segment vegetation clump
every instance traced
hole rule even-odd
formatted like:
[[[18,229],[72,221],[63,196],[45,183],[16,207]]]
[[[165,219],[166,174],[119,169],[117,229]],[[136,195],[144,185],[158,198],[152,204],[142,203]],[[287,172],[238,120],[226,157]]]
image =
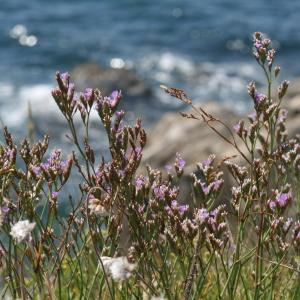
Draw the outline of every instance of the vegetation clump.
[[[60,149],[54,149],[48,156],[49,136],[33,144],[25,138],[18,148],[8,129],[4,129],[5,144],[0,145],[0,278],[1,298],[44,299],[254,299],[300,299],[300,201],[299,197],[300,169],[300,136],[289,139],[285,126],[287,114],[281,105],[289,84],[286,80],[279,85],[276,98],[272,93],[272,83],[279,77],[280,67],[274,67],[275,53],[270,40],[263,37],[261,33],[255,33],[253,39],[253,53],[267,80],[267,94],[258,91],[253,81],[247,87],[255,109],[248,117],[231,128],[226,123],[193,104],[183,90],[162,86],[163,90],[192,108],[194,113],[182,113],[183,117],[206,123],[212,130],[238,151],[243,162],[240,166],[233,158],[225,158],[218,165],[213,154],[206,160],[198,163],[190,179],[194,189],[187,204],[179,196],[179,186],[185,167],[185,160],[177,152],[173,165],[162,171],[147,167],[147,172],[142,174],[138,170],[147,138],[139,119],[134,126],[124,125],[125,111],[117,109],[122,97],[121,91],[115,91],[109,96],[103,96],[99,90],[87,89],[82,93],[77,93],[68,73],[56,74],[58,87],[53,90],[52,95],[70,130],[69,138],[74,145],[74,151],[65,160]],[[109,160],[97,156],[90,142],[89,130],[91,112],[96,109],[108,141]],[[231,188],[231,200],[225,205],[218,205],[224,183],[222,168],[227,168],[236,183]],[[63,192],[65,184],[72,179],[74,171],[82,178],[76,197],[66,197]],[[75,114],[79,116],[85,131],[84,137],[79,136],[74,120]],[[230,132],[230,138],[225,137],[218,129],[219,124]],[[236,140],[241,139],[247,151],[238,148]],[[66,216],[59,212],[61,206],[65,206]],[[228,222],[228,215],[235,220],[234,226]]]

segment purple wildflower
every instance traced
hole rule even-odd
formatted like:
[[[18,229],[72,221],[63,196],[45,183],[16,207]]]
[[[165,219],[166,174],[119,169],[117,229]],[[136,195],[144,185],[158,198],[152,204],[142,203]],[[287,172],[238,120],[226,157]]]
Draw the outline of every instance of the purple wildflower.
[[[263,102],[266,98],[267,97],[263,94],[257,91],[255,91],[254,94],[254,98],[256,103],[259,104]]]
[[[116,90],[112,92],[110,96],[113,100],[114,99],[119,96],[119,94],[120,92]]]
[[[174,208],[176,208],[178,204],[177,200],[172,200],[171,202],[171,206]]]
[[[290,195],[287,193],[282,193],[277,197],[276,201],[281,208],[282,206],[282,208],[286,206],[290,200]]]
[[[137,178],[136,180],[135,187],[136,185],[136,190],[138,190],[138,191],[142,189],[144,182],[142,178]]]
[[[136,147],[135,146],[134,151],[138,157],[139,156],[140,156],[142,152],[142,148],[140,147]]]
[[[125,176],[125,171],[123,170],[118,170],[118,175],[121,179],[122,178]]]
[[[220,188],[224,181],[221,179],[220,180],[216,180],[212,182],[212,185],[214,189],[214,191],[216,191]]]
[[[67,168],[68,164],[68,161],[62,161],[60,162],[59,163],[59,168],[63,171]]]
[[[113,91],[110,96],[109,98],[109,102],[111,107],[114,108],[117,106],[120,101],[122,96],[121,91]]]
[[[7,214],[9,211],[10,210],[8,206],[2,206],[1,208],[1,212],[5,214]]]
[[[163,200],[165,196],[165,194],[168,189],[166,185],[162,184],[163,185],[156,185],[153,190],[156,197],[160,199],[161,200]]]
[[[50,155],[47,161],[48,161],[49,164],[52,165],[58,160],[61,154],[61,150],[59,149],[54,149]]]
[[[50,165],[49,163],[41,163],[40,165],[41,169],[44,169],[42,170],[47,171],[49,169]]]
[[[263,48],[263,45],[261,41],[260,40],[256,40],[254,44],[254,46],[257,50],[261,50],[259,49]]]
[[[33,172],[37,175],[40,173],[41,169],[41,167],[35,166],[33,166],[32,169]]]
[[[206,168],[210,166],[211,162],[210,158],[207,159],[202,162],[202,166]]]
[[[211,154],[213,155],[209,155],[209,157],[207,159],[203,161],[199,164],[198,165],[203,172],[206,173],[207,171],[211,166],[215,158],[215,155]]]
[[[60,78],[65,82],[68,82],[70,78],[70,74],[67,72],[60,74]]]
[[[60,93],[57,95],[61,94],[61,92],[61,91],[66,92],[68,92],[69,83],[70,79],[70,74],[67,72],[60,74],[59,72],[56,74],[59,87],[60,91]]]
[[[88,102],[90,101],[93,95],[93,89],[91,88],[86,88],[83,95],[84,95],[84,99]]]
[[[13,149],[7,148],[6,148],[4,152],[6,157],[10,159],[12,159],[14,155],[14,153]]]
[[[180,153],[177,152],[176,154],[175,167],[178,168],[179,171],[181,172],[183,169],[186,163],[182,158],[180,154]]]
[[[43,163],[40,164],[40,169],[39,171],[38,166],[34,167],[33,170],[35,173],[41,171],[47,172],[51,170],[51,172],[53,172],[57,174],[61,174],[67,170],[70,165],[70,160],[66,161],[62,161],[60,160],[61,150],[57,149],[54,149],[47,160],[47,162]]]
[[[205,183],[201,182],[200,182],[202,190],[202,191],[205,195],[206,196],[210,193],[211,185],[207,186]]]
[[[139,205],[138,207],[138,211],[140,214],[144,213],[145,209],[145,205]]]
[[[179,205],[178,208],[179,213],[182,215],[183,214],[187,211],[188,211],[189,207],[189,205]]]
[[[200,221],[201,224],[205,222],[209,219],[209,213],[206,209],[202,208],[203,209],[198,209],[196,217],[198,221]]]
[[[167,213],[169,216],[173,216],[174,214],[173,215],[173,211],[169,206],[165,206],[164,208]]]
[[[145,177],[142,175],[140,176],[137,178],[136,177],[135,186],[137,191],[141,190],[141,189],[147,185],[148,185],[149,181],[149,178],[147,177]]]
[[[126,113],[122,110],[116,112],[116,116],[119,118],[123,118],[125,114]]]
[[[55,191],[51,193],[51,198],[56,199],[58,197],[59,193],[60,192]]]
[[[276,206],[276,202],[272,201],[269,201],[268,204],[269,208],[273,211],[275,210]]]
[[[172,213],[177,211],[181,216],[188,210],[189,206],[187,205],[178,205],[178,204],[177,200],[172,200],[171,203],[171,207],[167,206],[166,205],[165,209],[169,215],[173,215],[175,213]]]

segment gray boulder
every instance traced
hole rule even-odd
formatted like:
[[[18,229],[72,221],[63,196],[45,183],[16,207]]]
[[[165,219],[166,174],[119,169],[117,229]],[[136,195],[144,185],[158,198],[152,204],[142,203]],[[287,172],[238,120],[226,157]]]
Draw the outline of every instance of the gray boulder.
[[[87,63],[76,66],[71,73],[72,79],[76,85],[78,90],[83,90],[88,87],[93,88],[97,88],[101,90],[104,95],[108,95],[114,90],[122,90],[127,99],[131,99],[140,97],[147,98],[152,96],[152,92],[150,88],[146,85],[136,73],[132,70],[124,68],[118,69],[111,68],[105,69],[101,68],[97,63]]]

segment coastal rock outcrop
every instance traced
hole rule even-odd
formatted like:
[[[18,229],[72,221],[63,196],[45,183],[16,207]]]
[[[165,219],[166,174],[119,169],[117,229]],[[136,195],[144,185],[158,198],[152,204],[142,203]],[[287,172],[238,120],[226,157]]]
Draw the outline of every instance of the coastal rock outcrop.
[[[162,168],[166,165],[173,162],[175,157],[176,152],[180,152],[186,163],[186,173],[193,171],[196,163],[205,159],[211,154],[216,154],[217,158],[221,158],[237,154],[235,150],[224,141],[203,122],[199,120],[183,118],[179,113],[166,113],[152,130],[148,136],[148,142],[143,157],[143,164],[151,164],[152,167]],[[215,102],[211,102],[201,106],[204,110],[223,120],[227,120],[229,128],[238,121],[239,117],[234,111]],[[215,124],[225,137],[230,138],[230,132],[222,126]]]
[[[120,89],[124,93],[125,99],[130,100],[140,97],[151,97],[152,93],[151,89],[145,84],[135,72],[134,70],[123,68],[118,69],[116,68],[109,68],[105,69],[101,68],[99,64],[95,63],[87,63],[76,66],[71,73],[72,80],[74,81],[76,86],[78,90],[83,90],[87,87],[96,88],[100,89],[105,95],[109,95],[113,90]]]
[[[188,119],[183,117],[178,113],[166,113],[148,135],[148,143],[144,152],[143,161],[144,165],[149,163],[154,167],[163,168],[165,165],[173,162],[175,157],[176,152],[181,153],[186,162],[186,169],[187,173],[193,171],[196,163],[205,159],[211,154],[215,154],[218,160],[228,157],[239,154],[234,148],[223,140],[214,132],[201,120]],[[296,94],[292,93],[293,96],[284,100],[283,107],[288,110],[288,116],[286,125],[290,138],[300,133],[300,94]],[[207,112],[223,121],[233,131],[233,126],[238,120],[247,119],[247,114],[243,115],[239,115],[232,109],[214,102],[210,102],[200,106]],[[228,130],[222,126],[215,123],[214,124],[226,138],[232,139]],[[236,134],[235,137],[237,145],[243,150],[243,143]]]

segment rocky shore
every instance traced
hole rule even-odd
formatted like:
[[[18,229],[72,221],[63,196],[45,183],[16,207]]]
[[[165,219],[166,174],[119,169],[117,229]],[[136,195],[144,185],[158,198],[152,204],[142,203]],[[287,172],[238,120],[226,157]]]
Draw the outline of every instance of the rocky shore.
[[[197,120],[184,118],[178,113],[166,113],[148,134],[148,142],[144,153],[143,160],[144,164],[150,163],[154,167],[162,168],[166,165],[173,162],[176,152],[181,153],[187,164],[186,169],[187,173],[194,171],[196,163],[205,159],[211,154],[215,154],[218,160],[238,154],[234,148],[224,141],[203,122]],[[300,80],[291,83],[291,88],[284,99],[283,106],[288,112],[286,125],[290,138],[300,133]],[[204,110],[225,123],[231,128],[240,120],[247,120],[247,114],[241,115],[237,114],[234,108],[218,104],[220,103],[210,102],[201,106]],[[223,127],[216,126],[225,137],[230,138],[229,132]],[[243,149],[243,142],[236,136],[236,141],[240,149]]]

